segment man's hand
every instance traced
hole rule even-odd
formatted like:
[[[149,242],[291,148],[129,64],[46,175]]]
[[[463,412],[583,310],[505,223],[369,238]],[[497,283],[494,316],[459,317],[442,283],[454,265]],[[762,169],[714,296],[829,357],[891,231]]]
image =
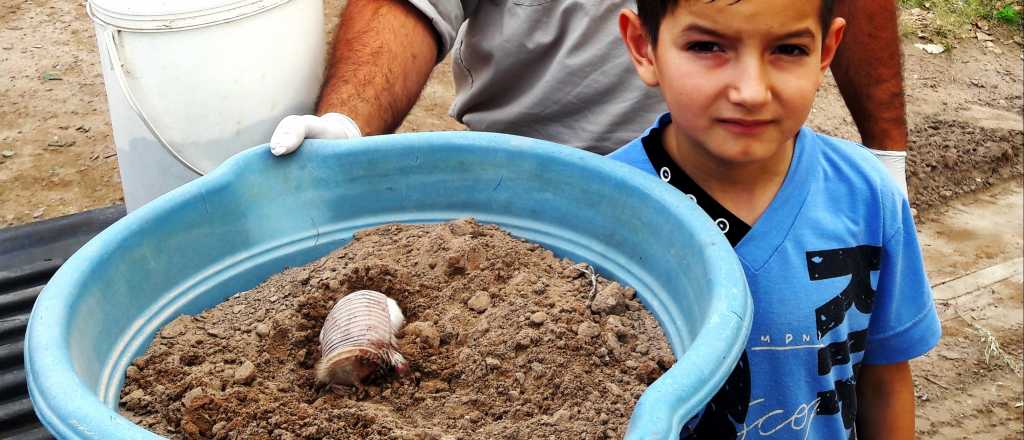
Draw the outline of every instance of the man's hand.
[[[906,159],[907,155],[906,151],[897,151],[877,150],[872,148],[868,148],[882,163],[885,168],[893,179],[894,183],[900,188],[905,196],[909,196],[906,178]]]
[[[306,138],[319,139],[346,139],[360,137],[362,132],[352,119],[339,113],[328,113],[322,116],[308,115],[292,115],[285,118],[278,124],[270,140],[270,150],[276,157],[294,152]]]

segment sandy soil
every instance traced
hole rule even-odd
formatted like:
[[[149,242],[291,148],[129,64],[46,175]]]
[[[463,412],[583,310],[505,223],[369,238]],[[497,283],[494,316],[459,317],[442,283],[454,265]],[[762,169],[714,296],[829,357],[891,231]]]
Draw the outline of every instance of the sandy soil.
[[[943,337],[938,348],[912,363],[918,397],[917,420],[919,437],[927,439],[955,439],[972,438],[1001,440],[1020,439],[1024,434],[1024,392],[1021,375],[1024,323],[1024,290],[1021,265],[1024,195],[1020,178],[998,185],[966,200],[959,200],[928,214],[920,228],[920,238],[931,282],[936,288],[937,305],[943,325]],[[964,279],[1006,262],[1011,267],[974,288],[946,290],[942,288]],[[995,342],[1001,350],[991,351]]]
[[[1024,71],[1020,47],[1007,34],[996,31],[992,49],[973,39],[961,40],[956,48],[941,55],[929,55],[912,45],[922,40],[912,36],[904,41],[906,86],[911,137],[910,180],[913,202],[921,214],[921,239],[934,285],[1022,257],[1021,144]],[[81,2],[61,2],[53,0],[0,0],[0,104],[0,207],[0,226],[18,224],[69,214],[118,202],[122,196],[93,32]],[[1018,273],[954,299],[936,301],[944,320],[945,335],[939,348],[915,363],[918,398],[918,421],[921,437],[937,439],[984,438],[1020,438],[1024,433],[1022,380],[997,353],[986,358],[986,350],[995,340],[1019,371],[1022,351],[1022,278]],[[424,94],[400,131],[450,130],[462,127],[445,115],[454,91],[448,62],[437,68]],[[823,132],[857,140],[855,130],[832,82],[822,88],[809,124]],[[342,2],[328,0],[325,13],[332,28]]]
[[[440,225],[387,225],[359,232],[351,243],[306,266],[291,269],[196,316],[181,316],[163,327],[153,345],[129,367],[121,400],[123,413],[137,423],[170,438],[379,439],[622,439],[632,410],[642,391],[676,361],[658,324],[635,297],[635,291],[599,277],[587,277],[588,266],[557,257],[540,246],[513,237],[497,227],[462,219]],[[321,352],[320,331],[337,299],[363,288],[385,293],[401,306],[408,321],[393,346],[409,361],[409,372],[399,379],[389,374],[386,362],[371,354],[372,371],[386,375],[363,383],[366,388],[338,387],[336,392],[318,392],[311,367],[333,357]],[[359,336],[371,333],[386,341],[391,334],[386,316],[375,333],[364,315],[341,327],[340,339],[355,342],[341,347],[375,347]],[[360,368],[341,368],[338,374],[351,379]]]

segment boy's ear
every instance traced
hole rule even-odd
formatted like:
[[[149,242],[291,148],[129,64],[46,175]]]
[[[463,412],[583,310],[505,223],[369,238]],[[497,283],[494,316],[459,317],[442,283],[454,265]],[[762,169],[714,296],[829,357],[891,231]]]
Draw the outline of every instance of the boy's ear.
[[[619,28],[621,36],[626,45],[633,63],[642,81],[647,85],[653,87],[659,84],[654,62],[654,49],[649,36],[638,15],[631,10],[625,9],[620,12],[619,21]]]
[[[820,67],[822,75],[828,69],[837,52],[843,38],[846,26],[845,19],[837,17],[833,19],[830,27],[823,37],[821,63]]]

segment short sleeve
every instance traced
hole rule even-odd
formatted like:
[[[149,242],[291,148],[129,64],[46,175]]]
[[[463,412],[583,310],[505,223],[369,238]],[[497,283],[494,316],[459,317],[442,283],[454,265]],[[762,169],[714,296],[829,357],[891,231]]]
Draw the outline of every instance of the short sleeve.
[[[862,361],[867,364],[890,364],[906,361],[922,355],[937,344],[941,335],[941,328],[932,297],[909,204],[905,198],[901,197],[901,203],[898,209],[891,210],[895,213],[895,231],[883,245],[875,302],[870,321],[866,351]]]
[[[444,58],[453,46],[459,29],[464,21],[475,11],[478,0],[408,0],[410,4],[423,13],[430,21],[439,37],[438,63]]]

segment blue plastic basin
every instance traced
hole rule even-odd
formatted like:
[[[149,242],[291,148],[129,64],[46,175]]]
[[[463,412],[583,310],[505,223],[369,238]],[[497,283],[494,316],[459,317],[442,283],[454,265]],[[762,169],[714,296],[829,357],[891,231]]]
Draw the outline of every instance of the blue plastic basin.
[[[286,268],[308,263],[349,241],[355,231],[389,222],[430,223],[471,216],[548,247],[558,255],[590,263],[606,276],[636,288],[639,298],[658,319],[680,361],[643,393],[631,418],[627,439],[675,439],[682,425],[705,405],[731,372],[748,338],[751,320],[751,300],[741,266],[727,241],[704,213],[670,187],[629,167],[593,154],[538,140],[490,133],[452,132],[370,137],[351,141],[308,141],[295,155],[274,159],[265,146],[242,152],[208,175],[155,200],[109,227],[72,256],[50,281],[35,304],[27,329],[25,359],[29,391],[38,417],[53,434],[64,439],[159,438],[116,413],[126,366],[144,351],[159,328],[180,314],[196,314]]]

